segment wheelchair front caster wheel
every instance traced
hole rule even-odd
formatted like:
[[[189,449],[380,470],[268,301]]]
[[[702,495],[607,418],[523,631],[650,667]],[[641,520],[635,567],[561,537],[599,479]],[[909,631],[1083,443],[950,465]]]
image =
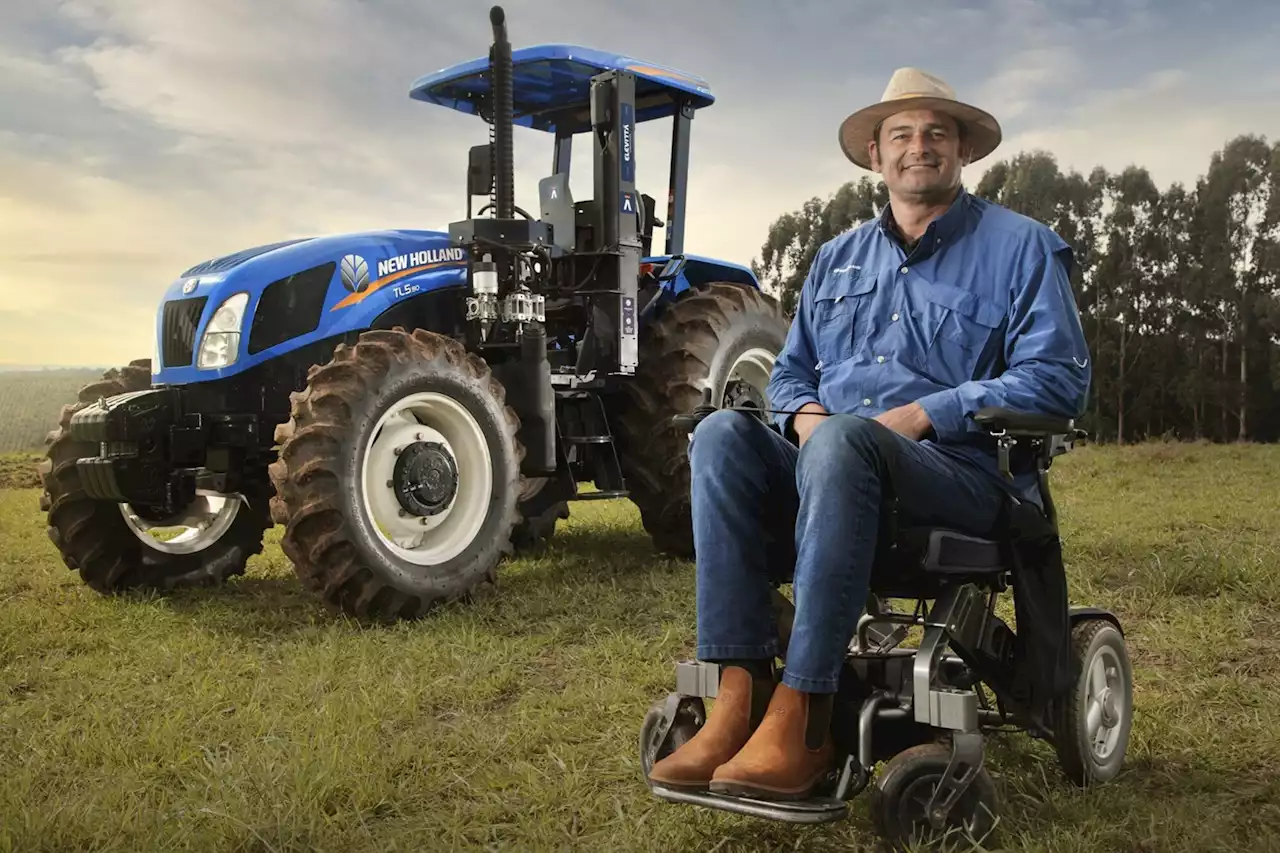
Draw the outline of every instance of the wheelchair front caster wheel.
[[[1111,780],[1120,772],[1127,748],[1132,721],[1133,703],[1133,685],[1132,668],[1123,636],[1113,623],[1105,619],[1088,619],[1073,626],[1071,656],[1078,673],[1076,682],[1062,699],[1054,719],[1054,743],[1061,768],[1071,781],[1081,787]]]
[[[647,713],[642,724],[639,738],[640,760],[642,773],[646,781],[654,764],[669,755],[693,737],[706,722],[705,706],[701,697],[683,697],[673,694],[664,702],[655,703]]]
[[[989,845],[992,841],[999,808],[999,797],[993,781],[985,769],[980,767],[969,785],[960,796],[941,826],[936,828],[929,819],[928,805],[951,760],[951,749],[943,744],[931,743],[909,748],[893,757],[873,783],[870,805],[872,818],[878,832],[897,851],[920,848],[934,850],[970,850],[975,843]]]

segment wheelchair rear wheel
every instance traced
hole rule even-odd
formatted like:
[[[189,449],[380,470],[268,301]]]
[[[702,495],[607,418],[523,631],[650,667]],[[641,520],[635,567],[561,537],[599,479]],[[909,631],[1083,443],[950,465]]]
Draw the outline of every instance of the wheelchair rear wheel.
[[[999,808],[999,796],[993,781],[985,768],[979,768],[972,781],[956,802],[943,826],[939,828],[932,827],[928,817],[928,805],[951,760],[951,748],[941,743],[928,743],[906,749],[892,758],[873,784],[870,806],[871,814],[878,833],[897,851],[914,849],[947,850],[970,850],[973,844],[988,845],[992,842]]]
[[[1123,636],[1111,621],[1104,619],[1089,619],[1075,624],[1072,634],[1072,656],[1078,672],[1076,683],[1064,698],[1055,719],[1055,747],[1062,770],[1072,782],[1082,787],[1112,780],[1122,768],[1131,729],[1133,709],[1133,687],[1132,668]]]

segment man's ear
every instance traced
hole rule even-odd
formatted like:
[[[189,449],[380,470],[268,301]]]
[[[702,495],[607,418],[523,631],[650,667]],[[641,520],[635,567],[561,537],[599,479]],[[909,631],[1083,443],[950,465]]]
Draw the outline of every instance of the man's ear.
[[[870,163],[872,170],[878,173],[881,171],[881,164],[879,159],[877,142],[873,139],[868,144],[868,150]]]

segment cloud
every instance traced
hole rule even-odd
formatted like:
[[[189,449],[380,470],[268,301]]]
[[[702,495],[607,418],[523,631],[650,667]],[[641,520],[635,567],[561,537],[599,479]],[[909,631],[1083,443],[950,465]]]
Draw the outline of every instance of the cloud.
[[[170,278],[194,262],[242,247],[297,236],[381,227],[439,227],[463,215],[466,149],[488,139],[477,119],[408,100],[410,82],[431,70],[485,54],[490,39],[486,4],[385,0],[218,0],[63,0],[8,9],[0,35],[0,287],[8,314],[0,323],[0,362],[119,362],[148,353],[156,300]],[[617,50],[698,73],[709,79],[719,101],[694,121],[686,247],[746,264],[757,254],[772,219],[865,174],[843,158],[836,144],[836,127],[848,112],[879,97],[893,68],[914,63],[944,75],[962,95],[996,112],[1007,128],[1000,157],[1041,146],[1080,169],[1143,162],[1161,182],[1203,172],[1210,152],[1238,131],[1280,135],[1280,90],[1269,71],[1279,12],[1256,8],[1237,19],[1191,2],[987,0],[923,12],[826,0],[765,4],[656,0],[650,5],[599,0],[510,0],[504,4],[517,45],[562,41]],[[517,197],[528,208],[552,157],[549,136],[517,128]],[[664,206],[669,149],[667,126],[640,128],[638,184]],[[576,147],[574,195],[591,197],[589,149]],[[673,18],[658,41],[643,36]]]
[[[1264,135],[1273,140],[1280,139],[1280,89],[1265,81],[1237,83],[1229,94],[1213,87],[1209,66],[1188,70],[1169,68],[1157,70],[1139,79],[1103,92],[1058,115],[1045,115],[1034,128],[1028,128],[1008,139],[1004,151],[1041,149],[1053,152],[1063,168],[1073,168],[1085,174],[1098,164],[1115,173],[1132,164],[1146,167],[1159,187],[1178,182],[1190,188],[1207,170],[1211,155],[1235,135],[1254,133]]]

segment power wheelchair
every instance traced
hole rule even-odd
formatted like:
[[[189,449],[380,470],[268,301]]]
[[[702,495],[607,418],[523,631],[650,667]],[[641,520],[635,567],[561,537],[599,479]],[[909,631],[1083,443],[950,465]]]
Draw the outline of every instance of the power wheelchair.
[[[718,667],[707,662],[683,661],[676,664],[675,691],[649,709],[638,737],[642,772],[651,791],[658,799],[799,824],[825,823],[847,817],[849,800],[871,786],[870,812],[877,832],[895,848],[992,842],[1000,808],[997,790],[984,765],[984,734],[997,729],[1019,731],[1052,743],[1065,776],[1080,787],[1110,781],[1122,768],[1132,721],[1132,670],[1121,625],[1115,615],[1098,608],[1068,606],[1055,509],[1047,478],[1052,461],[1087,436],[1072,421],[991,408],[972,415],[995,444],[1002,474],[1012,480],[1014,470],[1034,470],[1043,508],[1011,497],[1000,521],[986,539],[947,529],[899,527],[889,492],[868,604],[848,649],[832,716],[837,766],[811,800],[786,802],[667,789],[647,779],[652,765],[691,738],[706,721],[705,701],[717,695]],[[775,584],[772,601],[784,659],[794,608]],[[1016,621],[1030,626],[1017,635],[994,610],[1000,594],[1013,589]],[[675,420],[690,430],[713,409],[705,405]],[[924,629],[917,649],[901,647],[915,625]],[[887,604],[895,599],[914,602],[913,612],[894,611]]]

